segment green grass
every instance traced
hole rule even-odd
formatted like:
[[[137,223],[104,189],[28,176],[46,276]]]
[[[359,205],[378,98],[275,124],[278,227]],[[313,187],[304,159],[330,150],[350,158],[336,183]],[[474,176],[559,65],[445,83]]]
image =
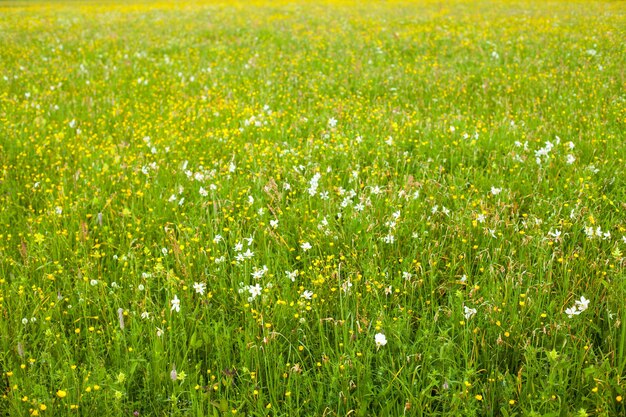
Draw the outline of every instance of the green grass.
[[[413,2],[300,2],[133,4],[0,3],[0,391],[0,416],[221,416],[547,416],[624,415],[626,257],[626,79],[626,2],[432,1]]]

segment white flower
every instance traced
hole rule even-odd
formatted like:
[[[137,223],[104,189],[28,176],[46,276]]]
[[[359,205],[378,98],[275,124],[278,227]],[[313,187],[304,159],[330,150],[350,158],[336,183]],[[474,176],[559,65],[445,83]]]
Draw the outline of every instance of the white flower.
[[[150,313],[146,311],[145,311],[141,313],[141,318],[144,319],[144,320],[149,318],[150,317]]]
[[[302,250],[306,252],[312,248],[312,245],[308,242],[304,242],[301,246]]]
[[[569,316],[567,317],[571,318],[575,315],[578,315],[587,309],[589,305],[590,301],[583,296],[581,296],[581,298],[575,302],[574,306],[571,307],[565,310],[565,313]]]
[[[193,287],[196,292],[197,293],[203,295],[206,289],[206,284],[204,283],[196,283],[198,282],[194,283]]]
[[[385,346],[387,344],[387,340],[385,335],[381,333],[377,333],[375,336],[375,342],[377,347]]]
[[[301,295],[301,297],[306,299],[309,300],[312,298],[313,294],[313,292],[308,290],[305,290]]]
[[[285,273],[288,279],[289,279],[293,282],[295,282],[296,276],[297,278],[299,271],[297,270],[293,270],[295,271],[285,271]]]
[[[333,117],[331,117],[328,121],[328,125],[331,129],[332,128],[336,127],[337,123],[337,119],[336,119]]]
[[[90,285],[93,286],[97,285],[98,284],[98,280],[94,279],[93,278],[90,282]]]
[[[464,316],[466,320],[471,318],[471,317],[477,313],[477,310],[473,308],[470,308],[466,306],[464,306]]]
[[[581,296],[580,300],[576,301],[575,304],[575,305],[580,312],[584,311],[588,308],[590,301],[583,296]]]
[[[270,226],[275,229],[278,227],[278,222],[279,224],[278,220],[274,219],[272,220],[270,220]]]
[[[199,193],[200,195],[204,197],[206,197],[208,195],[208,191],[205,188],[201,187],[200,186]]]
[[[554,230],[556,231],[551,231],[547,234],[552,237],[556,240],[560,240],[559,239],[562,233],[560,230]]]
[[[574,163],[576,160],[576,159],[572,154],[568,154],[566,158],[566,163],[570,165]]]
[[[217,244],[218,243],[224,238],[219,234],[214,237],[213,242]]]
[[[171,300],[172,308],[171,306],[171,311],[175,310],[176,312],[180,312],[180,301],[177,296],[176,294],[174,297],[175,298]]]
[[[502,188],[497,188],[492,186],[491,189],[492,196],[493,195],[498,195],[502,190]]]
[[[580,310],[579,312],[574,306],[571,307],[565,310],[565,313],[569,316],[567,317],[571,318],[575,315],[576,315],[580,314]]]
[[[262,288],[258,283],[254,286],[250,286],[247,288],[249,293],[250,293],[249,301],[251,301],[255,299],[256,297],[260,295],[262,291]]]
[[[254,268],[254,269],[252,273],[252,277],[257,280],[258,280],[263,277],[268,270],[267,266],[265,265],[260,269]]]

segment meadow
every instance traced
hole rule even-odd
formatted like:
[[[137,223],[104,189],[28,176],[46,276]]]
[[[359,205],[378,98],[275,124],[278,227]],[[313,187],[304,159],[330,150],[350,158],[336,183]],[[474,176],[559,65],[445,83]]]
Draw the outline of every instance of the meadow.
[[[194,2],[160,3],[0,2],[0,416],[626,416],[626,5],[625,1],[419,0],[379,2]]]

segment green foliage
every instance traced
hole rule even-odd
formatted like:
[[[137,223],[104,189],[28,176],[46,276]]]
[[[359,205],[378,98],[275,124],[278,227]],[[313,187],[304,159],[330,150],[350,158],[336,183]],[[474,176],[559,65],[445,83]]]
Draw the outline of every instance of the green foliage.
[[[52,415],[131,416],[344,416],[611,416],[624,414],[626,335],[624,320],[626,228],[625,61],[623,2],[425,1],[357,4],[300,2],[136,4],[0,3],[0,416]]]

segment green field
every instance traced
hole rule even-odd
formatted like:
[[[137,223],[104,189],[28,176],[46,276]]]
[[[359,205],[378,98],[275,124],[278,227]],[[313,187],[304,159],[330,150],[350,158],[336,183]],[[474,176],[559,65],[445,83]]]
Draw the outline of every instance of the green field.
[[[64,3],[0,2],[0,417],[27,416],[609,416],[626,415],[626,142],[626,1],[433,1],[293,2]]]

